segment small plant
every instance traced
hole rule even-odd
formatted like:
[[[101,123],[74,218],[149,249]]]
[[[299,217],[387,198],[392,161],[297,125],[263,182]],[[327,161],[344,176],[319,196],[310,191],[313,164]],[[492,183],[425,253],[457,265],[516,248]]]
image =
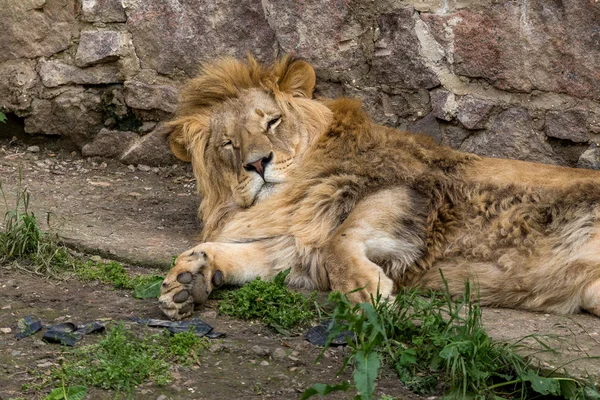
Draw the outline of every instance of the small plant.
[[[156,275],[141,275],[130,277],[124,266],[120,263],[113,261],[106,262],[106,263],[89,260],[88,262],[78,264],[75,270],[76,275],[81,279],[86,280],[97,280],[103,283],[109,284],[118,289],[131,289],[135,291],[135,297],[140,298],[156,298],[160,293],[160,285],[164,277]]]
[[[0,122],[5,123],[6,123],[7,119],[6,115],[2,112],[0,110]]]
[[[258,278],[237,290],[227,291],[221,295],[222,299],[219,303],[219,309],[221,313],[243,319],[259,319],[274,329],[284,332],[292,328],[315,318],[315,293],[307,298],[296,292],[289,290],[285,284],[285,278],[290,270],[277,274],[272,282],[267,282]]]
[[[201,352],[208,348],[209,344],[208,339],[199,337],[192,332],[184,332],[171,335],[167,332],[145,336],[140,338],[121,323],[108,330],[104,339],[97,344],[76,349],[68,355],[62,365],[53,371],[54,377],[62,382],[62,388],[66,387],[65,383],[93,386],[122,392],[131,393],[138,385],[150,381],[162,386],[170,381],[169,366],[174,362],[187,365],[193,362],[198,363]]]
[[[479,399],[496,398],[528,398],[532,396],[550,395],[568,399],[600,399],[600,394],[592,387],[586,387],[574,379],[546,376],[530,366],[525,359],[516,352],[516,345],[493,342],[482,327],[479,303],[471,300],[471,289],[467,282],[464,298],[453,301],[448,294],[426,293],[407,289],[398,294],[394,302],[389,304],[378,298],[371,303],[352,305],[345,296],[339,293],[331,293],[330,300],[335,307],[333,314],[332,328],[325,349],[338,334],[350,330],[354,335],[348,340],[351,351],[344,363],[342,370],[349,364],[354,365],[354,385],[316,385],[306,391],[301,398],[306,399],[316,394],[324,395],[332,391],[354,389],[358,391],[357,399],[374,399],[376,378],[382,362],[396,370],[401,381],[410,389],[420,394],[433,394],[442,387],[446,398],[458,399],[473,398]]]
[[[79,383],[114,390],[120,392],[131,392],[135,387],[151,378],[159,384],[164,384],[169,381],[168,364],[163,357],[157,357],[157,349],[152,339],[145,338],[141,340],[137,337],[121,323],[108,332],[106,336],[100,343],[75,350],[72,361],[65,362],[61,369],[56,371],[60,378],[66,381]],[[164,353],[164,348],[159,350]]]
[[[73,268],[73,258],[66,247],[61,244],[56,235],[42,231],[35,215],[30,209],[30,195],[27,190],[19,185],[14,206],[10,208],[6,196],[0,181],[0,193],[3,198],[7,211],[4,216],[4,231],[0,232],[0,262],[22,261],[27,264],[25,270],[39,274],[55,276],[59,273]],[[48,214],[48,224],[50,217]],[[21,181],[21,175],[18,180]]]

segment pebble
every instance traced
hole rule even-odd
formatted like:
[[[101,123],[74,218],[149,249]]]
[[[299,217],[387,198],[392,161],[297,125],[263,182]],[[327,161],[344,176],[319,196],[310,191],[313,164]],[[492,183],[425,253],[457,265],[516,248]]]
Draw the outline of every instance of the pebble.
[[[153,169],[149,166],[142,164],[138,164],[137,168],[141,171],[146,172],[148,172],[152,170]]]
[[[225,345],[217,343],[217,344],[212,345],[209,349],[210,352],[212,353],[216,353],[221,351],[225,349],[226,347]]]
[[[54,365],[54,363],[49,361],[46,362],[38,364],[37,365],[38,368],[48,368]]]
[[[10,334],[12,331],[12,329],[10,328],[0,328],[0,332],[6,334]]]
[[[11,352],[11,356],[19,356],[23,353],[21,351],[15,350]]]
[[[40,148],[41,147],[33,145],[35,146],[30,146],[25,149],[29,152],[34,153],[38,153],[40,150]]]
[[[168,397],[165,395],[161,395],[157,397],[156,400],[168,400]]]
[[[213,319],[217,318],[218,313],[215,311],[207,311],[202,313],[201,312],[201,317],[204,318],[209,319]]]
[[[262,347],[257,345],[256,345],[251,348],[251,351],[255,354],[259,356],[266,356],[270,355],[271,351],[267,348]]]
[[[259,364],[262,366],[269,366],[269,362],[268,362],[265,360],[264,360]]]
[[[10,304],[4,306],[3,307],[2,305],[1,310],[8,310],[12,309],[12,305]]]
[[[277,348],[273,351],[272,355],[273,359],[280,360],[284,359],[287,355],[285,350],[281,348]]]

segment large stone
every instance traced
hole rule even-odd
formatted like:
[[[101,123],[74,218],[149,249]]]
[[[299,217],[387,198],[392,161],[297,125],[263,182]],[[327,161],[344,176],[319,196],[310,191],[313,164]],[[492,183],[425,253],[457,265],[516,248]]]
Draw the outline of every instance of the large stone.
[[[113,158],[121,157],[125,150],[129,149],[139,136],[135,132],[125,131],[115,131],[106,129],[102,129],[93,139],[92,141],[84,145],[82,149],[82,155],[86,157],[95,156],[99,156]]]
[[[430,95],[433,115],[438,118],[445,121],[450,121],[456,117],[458,106],[454,93],[448,91],[443,89],[437,89],[430,92]]]
[[[47,61],[42,59],[38,66],[38,71],[43,83],[47,87],[55,87],[67,84],[89,84],[93,85],[123,82],[124,79],[118,67],[113,65],[99,65],[83,69],[57,60],[53,60]]]
[[[79,43],[75,57],[75,61],[78,66],[83,67],[94,64],[113,61],[117,60],[120,56],[124,55],[127,42],[126,36],[122,33],[117,31],[107,31],[90,30],[81,32]]]
[[[330,2],[325,2],[321,0],[307,0],[292,6],[288,0],[264,0],[263,2],[266,17],[276,36],[279,44],[284,51],[294,53],[301,57],[306,59],[317,69],[319,76],[331,78],[337,80],[341,78],[348,81],[361,79],[366,73],[368,68],[361,44],[362,37],[366,29],[356,20],[356,16],[350,4],[344,1]]]
[[[449,125],[444,128],[442,135],[442,144],[447,145],[451,147],[456,149],[460,149],[462,145],[472,132],[458,126]]]
[[[122,0],[82,0],[82,19],[91,22],[125,22],[127,18],[123,7]]]
[[[30,105],[38,83],[38,78],[35,69],[35,60],[21,59],[8,61],[0,64],[0,110],[11,111],[15,111],[26,110]]]
[[[41,56],[47,57],[68,47],[76,26],[76,0],[5,0],[0,3],[0,63],[9,60],[21,58],[33,58]]]
[[[178,92],[175,86],[163,84],[149,84],[139,81],[125,81],[125,100],[127,105],[133,108],[143,110],[161,110],[170,113],[175,112],[178,99]]]
[[[545,135],[533,129],[531,117],[524,108],[511,108],[498,115],[490,130],[482,131],[466,138],[461,146],[462,150],[486,156],[498,158],[507,158],[551,164],[560,164],[564,163],[557,157],[552,148],[545,140]]]
[[[275,36],[267,22],[260,2],[253,0],[192,0],[183,2],[175,1],[144,1],[128,0],[124,2],[128,16],[127,25],[133,36],[133,42],[143,68],[151,68],[162,74],[171,74],[182,70],[189,76],[194,75],[198,69],[199,61],[205,61],[226,55],[245,57],[248,50],[260,59],[271,60],[277,48]]]
[[[432,88],[440,84],[436,74],[424,62],[420,53],[420,44],[414,29],[413,9],[401,9],[394,13],[380,15],[378,22],[379,36],[376,41],[374,54],[371,64],[371,72],[378,83],[396,88],[409,89]]]
[[[93,89],[69,88],[52,99],[33,99],[31,115],[25,119],[25,132],[35,134],[61,135],[79,146],[84,144],[102,127],[103,115],[102,93]]]
[[[547,136],[560,139],[566,139],[574,142],[583,143],[588,142],[590,136],[587,127],[587,113],[581,110],[571,110],[563,112],[549,112],[546,114],[545,131]]]
[[[442,139],[440,123],[439,122],[433,113],[430,113],[426,116],[418,120],[414,123],[409,125],[407,130],[413,133],[424,134],[430,136],[437,143],[441,143]]]
[[[483,129],[494,106],[492,102],[477,98],[470,95],[462,97],[458,103],[457,118],[467,129]]]
[[[448,14],[422,14],[421,18],[427,23],[432,34],[445,47],[447,59],[454,62],[455,73],[466,76],[485,79],[499,89],[529,92],[535,89],[565,93],[576,96],[600,99],[600,52],[598,48],[600,41],[600,2],[529,0],[516,2],[495,2],[485,7],[472,7]]]
[[[152,166],[157,166],[172,165],[178,161],[170,149],[168,142],[168,135],[171,129],[164,124],[159,124],[153,131],[136,140],[124,151],[120,157],[121,161],[128,164],[142,164]]]
[[[592,143],[590,146],[580,157],[576,166],[582,168],[587,168],[596,170],[600,170],[600,150],[598,144]]]

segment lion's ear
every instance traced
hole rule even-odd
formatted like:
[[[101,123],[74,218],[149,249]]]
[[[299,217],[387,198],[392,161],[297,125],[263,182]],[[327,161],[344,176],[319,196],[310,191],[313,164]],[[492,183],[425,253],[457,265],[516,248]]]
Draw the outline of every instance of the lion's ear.
[[[181,126],[176,126],[170,134],[169,137],[169,144],[172,151],[176,157],[184,161],[189,162],[191,161],[191,157],[185,145],[183,135],[183,131]]]
[[[310,64],[302,60],[295,60],[289,64],[279,81],[279,89],[283,92],[288,93],[295,97],[301,97],[312,98],[313,91],[316,83],[316,75],[314,70]]]

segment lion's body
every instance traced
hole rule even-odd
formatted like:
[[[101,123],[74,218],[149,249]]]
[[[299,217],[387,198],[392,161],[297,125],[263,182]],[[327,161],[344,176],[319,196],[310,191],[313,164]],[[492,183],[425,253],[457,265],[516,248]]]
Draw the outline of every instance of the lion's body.
[[[267,279],[290,267],[289,283],[299,286],[348,291],[363,287],[352,295],[355,301],[365,301],[378,290],[385,298],[404,285],[442,288],[441,269],[453,295],[463,292],[465,279],[478,284],[481,303],[549,312],[568,313],[584,309],[600,315],[600,173],[507,160],[484,159],[437,145],[428,139],[371,123],[357,101],[342,99],[323,103],[309,99],[315,79],[305,67],[290,62],[295,89],[303,89],[283,98],[269,85],[260,85],[281,111],[281,124],[294,132],[270,131],[270,124],[254,133],[285,137],[288,143],[301,143],[292,149],[277,149],[277,139],[258,152],[264,169],[259,178],[268,184],[278,165],[289,165],[267,196],[260,196],[260,188],[246,204],[233,201],[238,183],[252,179],[239,172],[219,182],[205,170],[226,178],[227,166],[206,165],[208,155],[213,154],[212,162],[227,158],[221,150],[211,153],[207,145],[198,147],[198,132],[175,132],[175,137],[192,158],[199,182],[206,201],[207,185],[221,184],[219,201],[205,202],[217,205],[201,209],[201,218],[214,220],[203,235],[207,242],[183,254],[165,280],[161,302],[164,313],[175,319],[191,314],[190,305],[202,301],[216,279],[240,284],[259,276]],[[208,143],[219,128],[214,126],[232,124],[226,131],[228,138],[238,132],[252,132],[247,115],[260,114],[250,99],[243,90],[226,100],[213,103],[207,115],[212,124],[203,138]],[[243,139],[237,145],[242,167],[257,165]],[[244,104],[248,110],[229,119],[223,119],[235,105]],[[183,283],[180,277],[189,272],[195,279]],[[190,293],[182,302],[173,300],[179,293]],[[252,166],[246,173],[258,175]],[[174,147],[176,155],[184,150]]]

